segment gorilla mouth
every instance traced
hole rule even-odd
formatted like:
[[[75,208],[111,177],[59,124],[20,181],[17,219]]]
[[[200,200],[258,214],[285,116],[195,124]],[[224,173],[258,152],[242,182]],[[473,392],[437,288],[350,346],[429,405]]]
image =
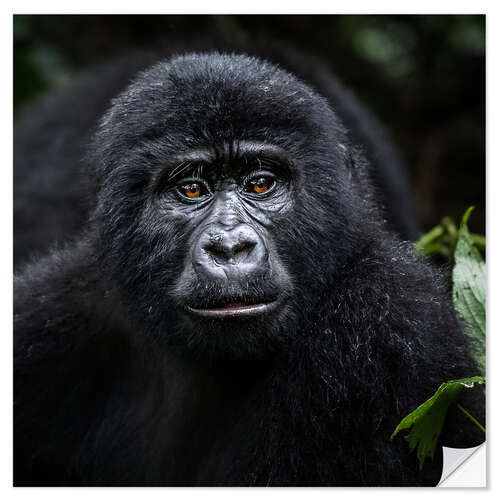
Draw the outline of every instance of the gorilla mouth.
[[[273,311],[278,304],[277,300],[270,302],[251,303],[245,302],[230,302],[223,305],[219,305],[205,308],[196,308],[187,306],[187,310],[191,313],[201,317],[218,319],[229,318],[250,317],[255,316]]]

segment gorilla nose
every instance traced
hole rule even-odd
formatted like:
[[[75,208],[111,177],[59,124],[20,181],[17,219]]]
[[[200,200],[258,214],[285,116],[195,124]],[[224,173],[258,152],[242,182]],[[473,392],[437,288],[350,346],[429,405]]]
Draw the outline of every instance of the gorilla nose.
[[[247,225],[240,225],[230,230],[218,229],[210,229],[201,235],[195,248],[194,263],[198,272],[213,277],[227,277],[230,275],[245,275],[252,274],[264,268],[268,256],[265,247],[257,232]]]
[[[251,253],[257,244],[257,242],[250,238],[238,239],[233,238],[232,235],[223,237],[220,233],[219,235],[214,236],[203,246],[203,250],[210,255],[211,255],[214,260],[221,264],[241,262],[249,258]]]

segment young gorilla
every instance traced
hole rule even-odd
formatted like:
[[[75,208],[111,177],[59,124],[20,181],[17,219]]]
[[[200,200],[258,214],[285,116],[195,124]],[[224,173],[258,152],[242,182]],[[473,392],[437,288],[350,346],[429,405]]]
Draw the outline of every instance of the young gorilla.
[[[287,72],[253,57],[215,54],[180,56],[142,73],[115,101],[101,122],[90,156],[98,198],[90,222],[70,244],[25,267],[15,282],[15,484],[20,485],[402,485],[436,484],[441,474],[441,451],[421,472],[405,441],[390,442],[389,436],[401,418],[432,395],[442,381],[478,374],[446,289],[436,271],[387,229],[374,203],[364,161],[350,143],[343,126],[327,101]],[[461,414],[450,412],[441,444],[471,447],[482,440]],[[470,391],[466,405],[481,419],[484,411],[481,395]]]

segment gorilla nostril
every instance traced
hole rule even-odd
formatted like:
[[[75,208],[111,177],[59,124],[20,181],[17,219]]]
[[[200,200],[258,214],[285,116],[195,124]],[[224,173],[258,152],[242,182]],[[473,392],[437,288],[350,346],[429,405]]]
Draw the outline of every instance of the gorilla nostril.
[[[213,258],[218,261],[224,261],[228,260],[232,257],[225,246],[218,243],[211,242],[203,246],[203,250]]]
[[[242,241],[234,246],[232,250],[232,256],[237,259],[238,258],[246,258],[252,251],[256,245],[256,242],[252,241]]]
[[[203,246],[203,250],[216,260],[224,263],[233,259],[237,261],[245,260],[250,254],[256,245],[256,242],[252,241],[242,241],[235,244],[231,244],[221,239],[213,240]]]

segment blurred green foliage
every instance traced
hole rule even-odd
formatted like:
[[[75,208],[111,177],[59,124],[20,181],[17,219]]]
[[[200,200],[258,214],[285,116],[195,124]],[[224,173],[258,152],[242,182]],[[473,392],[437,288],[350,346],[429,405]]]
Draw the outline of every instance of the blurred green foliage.
[[[420,238],[415,245],[416,249],[421,252],[430,255],[439,254],[447,260],[453,261],[456,247],[459,239],[459,232],[455,220],[450,217],[444,217],[439,225],[434,227]],[[486,241],[484,236],[470,232],[469,236],[472,243],[476,249],[484,255]]]
[[[63,85],[69,81],[72,72],[69,63],[63,59],[60,52],[53,47],[44,43],[35,43],[32,37],[32,28],[34,17],[26,15],[15,15],[14,20],[14,42],[15,46],[14,61],[14,110],[16,111],[24,105],[48,89]]]
[[[315,49],[324,55],[335,54],[335,60],[352,60],[354,64],[363,61],[374,66],[357,67],[359,71],[375,70],[376,80],[382,79],[395,86],[404,77],[418,75],[421,63],[419,56],[423,35],[435,45],[435,53],[447,54],[452,61],[454,52],[483,55],[485,46],[485,17],[480,15],[430,15],[412,16],[408,15],[270,16],[167,16],[100,16],[14,15],[15,62],[18,78],[16,85],[19,89],[17,99],[18,105],[28,101],[43,89],[63,81],[74,69],[74,65],[84,65],[94,59],[104,59],[128,46],[177,37],[186,38],[194,34],[228,41],[250,39],[255,35],[287,39],[297,39],[298,45]],[[299,30],[308,35],[301,40],[298,39]],[[428,59],[427,70],[433,62]]]
[[[17,110],[23,103],[28,102],[41,92],[47,88],[47,84],[42,74],[42,70],[38,65],[33,56],[33,51],[24,43],[29,37],[29,30],[30,18],[27,16],[15,16],[14,29],[14,42],[15,46],[14,59],[14,109]]]

